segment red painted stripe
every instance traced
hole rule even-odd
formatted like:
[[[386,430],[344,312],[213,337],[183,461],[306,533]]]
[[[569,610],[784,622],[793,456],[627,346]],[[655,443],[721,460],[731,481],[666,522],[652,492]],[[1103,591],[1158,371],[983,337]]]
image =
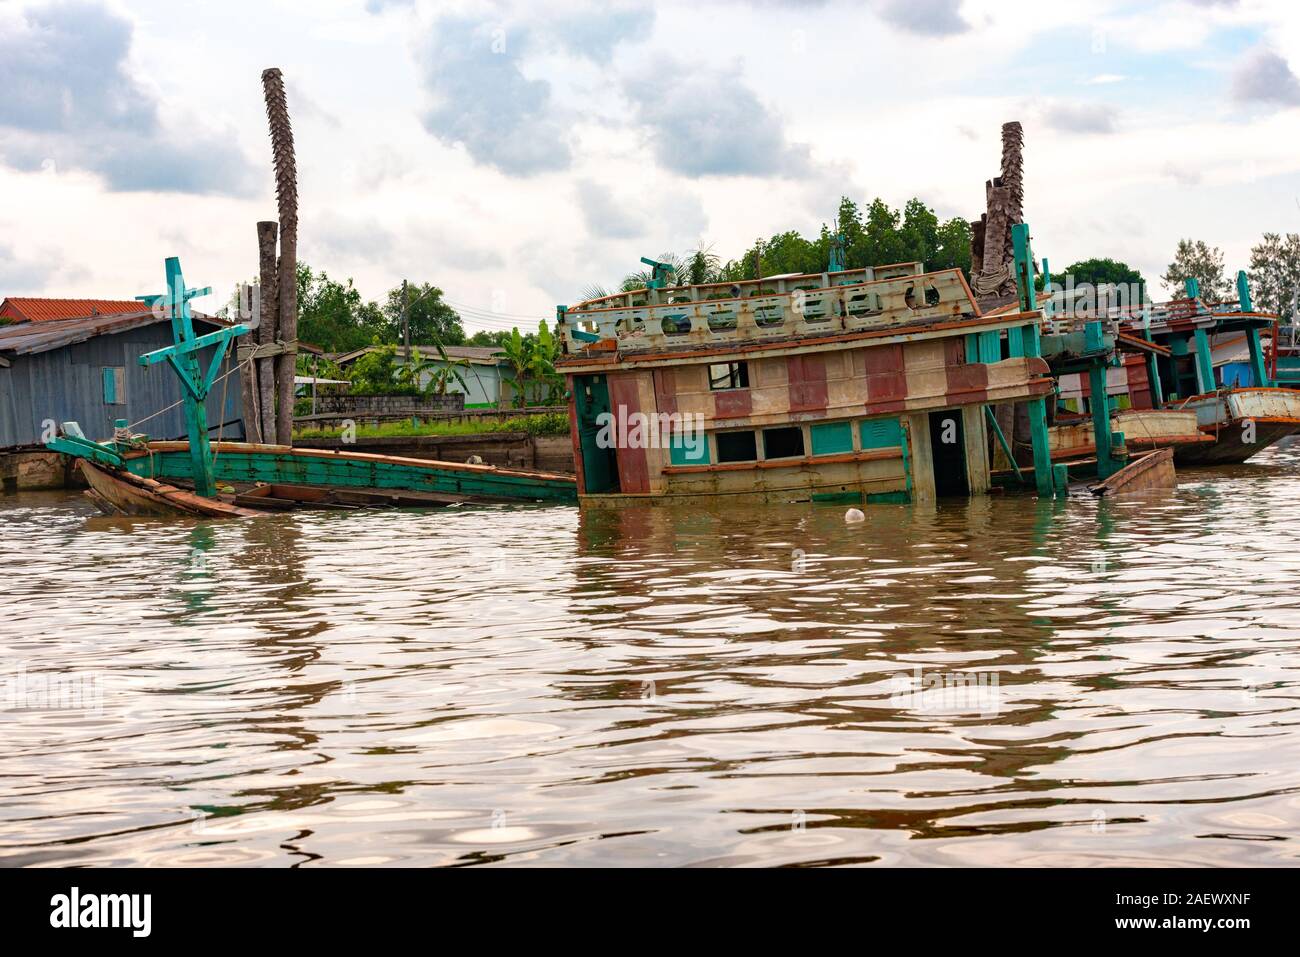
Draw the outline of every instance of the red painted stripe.
[[[749,389],[721,391],[714,393],[715,407],[715,418],[721,419],[747,417],[752,413],[752,401]]]
[[[654,385],[657,411],[665,413],[674,413],[678,411],[676,396],[677,396],[677,385],[675,371],[672,367],[653,369]]]
[[[610,373],[608,380],[612,409],[618,429],[617,435],[631,429],[623,424],[625,418],[635,412],[641,411],[639,405],[637,373]],[[645,448],[620,448],[615,449],[620,482],[620,491],[627,493],[649,492],[648,462]]]
[[[982,363],[969,363],[958,365],[947,365],[945,369],[946,377],[946,401],[953,405],[968,403],[974,401],[983,401],[986,396],[988,385],[987,365]],[[973,396],[978,393],[983,393],[977,399]]]
[[[901,344],[871,347],[862,351],[865,367],[865,375],[868,408],[880,404],[897,408],[883,408],[882,411],[900,411],[907,392],[907,388],[903,349]]]
[[[788,391],[791,412],[804,412],[824,410],[828,407],[828,396],[827,377],[824,357],[820,355],[787,356]]]

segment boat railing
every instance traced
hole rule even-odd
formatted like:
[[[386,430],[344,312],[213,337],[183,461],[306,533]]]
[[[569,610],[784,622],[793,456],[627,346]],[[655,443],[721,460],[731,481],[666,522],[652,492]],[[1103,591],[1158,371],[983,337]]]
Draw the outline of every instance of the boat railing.
[[[1085,332],[1087,326],[1091,323],[1099,321],[1103,323],[1104,331],[1112,336],[1117,333],[1119,325],[1118,319],[1108,316],[1094,316],[1083,313],[1075,315],[1062,315],[1058,313],[1051,316],[1045,316],[1042,325],[1043,332],[1052,335],[1066,335]]]
[[[576,354],[598,342],[621,351],[633,351],[710,345],[757,340],[821,336],[938,321],[963,316],[980,315],[960,268],[855,283],[793,288],[785,292],[755,287],[752,295],[719,299],[696,299],[623,307],[591,308],[609,298],[587,302],[563,314],[563,336],[566,354]]]
[[[569,313],[586,312],[615,308],[633,308],[682,302],[707,301],[735,298],[750,298],[757,294],[786,293],[796,290],[858,284],[925,273],[922,262],[906,262],[833,272],[776,275],[759,279],[657,288],[640,288],[611,294],[569,307]]]

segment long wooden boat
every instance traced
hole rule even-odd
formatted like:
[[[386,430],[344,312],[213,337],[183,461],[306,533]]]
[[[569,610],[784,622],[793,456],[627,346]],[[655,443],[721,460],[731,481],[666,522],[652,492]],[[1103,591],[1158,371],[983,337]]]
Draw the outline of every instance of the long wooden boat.
[[[448,501],[576,503],[577,496],[575,476],[559,473],[365,453],[234,442],[212,443],[212,471],[216,481],[235,486],[263,483],[347,490],[371,490],[438,494],[454,497]],[[187,441],[153,441],[144,448],[123,453],[126,468],[136,475],[167,480],[193,481],[193,462]]]
[[[1224,389],[1210,394],[1192,397],[1179,404],[1182,409],[1196,413],[1199,431],[1213,441],[1208,443],[1176,448],[1176,462],[1181,465],[1209,465],[1241,463],[1286,436],[1300,432],[1300,391],[1286,388],[1251,388]]]
[[[126,515],[237,518],[296,509],[345,509],[367,507],[435,507],[461,503],[545,502],[576,503],[575,477],[564,474],[388,456],[241,443],[216,443],[212,460],[215,478],[228,490],[215,497],[202,497],[193,491],[192,459],[186,442],[152,442],[143,448],[122,453],[122,468],[79,458],[79,466],[89,485],[87,495],[107,514]]]

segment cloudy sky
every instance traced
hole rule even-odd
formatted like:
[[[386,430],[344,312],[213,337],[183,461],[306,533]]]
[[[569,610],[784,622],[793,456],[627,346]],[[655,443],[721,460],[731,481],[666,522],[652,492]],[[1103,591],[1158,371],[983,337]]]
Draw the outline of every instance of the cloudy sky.
[[[1058,266],[1094,255],[1124,259],[1154,279],[1187,235],[1222,246],[1234,271],[1263,231],[1300,231],[1300,7],[1289,0],[1039,3],[1014,0],[802,0],[505,3],[402,0],[70,0],[63,2],[0,1],[0,295],[127,297],[159,290],[164,256],[180,254],[189,280],[225,291],[256,271],[255,223],[276,211],[259,73],[273,64],[284,70],[297,140],[301,199],[300,257],[376,298],[403,276],[440,284],[474,329],[551,315],[590,282],[613,283],[645,256],[710,244],[725,260],[758,238],[791,228],[810,234],[832,216],[841,194],[899,204],[915,194],[946,216],[976,217],[983,209],[983,181],[997,171],[1000,123],[1018,118],[1026,136],[1026,212],[1038,251]]]

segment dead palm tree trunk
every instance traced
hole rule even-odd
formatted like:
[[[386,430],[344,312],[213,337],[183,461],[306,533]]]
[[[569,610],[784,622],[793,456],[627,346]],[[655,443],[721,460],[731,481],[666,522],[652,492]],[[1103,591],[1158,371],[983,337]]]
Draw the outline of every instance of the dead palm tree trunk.
[[[260,279],[260,318],[256,338],[258,345],[272,344],[278,337],[278,283],[276,271],[277,223],[269,221],[257,223]],[[275,375],[276,356],[255,359],[255,381],[258,395],[261,441],[270,444],[277,444],[275,405],[276,394]]]
[[[285,351],[277,359],[278,405],[276,419],[276,437],[281,444],[292,444],[294,391],[297,345],[297,244],[298,200],[293,136],[281,71],[275,67],[263,71],[262,79],[273,150],[279,218],[280,257],[277,267],[278,291],[278,337]]]

